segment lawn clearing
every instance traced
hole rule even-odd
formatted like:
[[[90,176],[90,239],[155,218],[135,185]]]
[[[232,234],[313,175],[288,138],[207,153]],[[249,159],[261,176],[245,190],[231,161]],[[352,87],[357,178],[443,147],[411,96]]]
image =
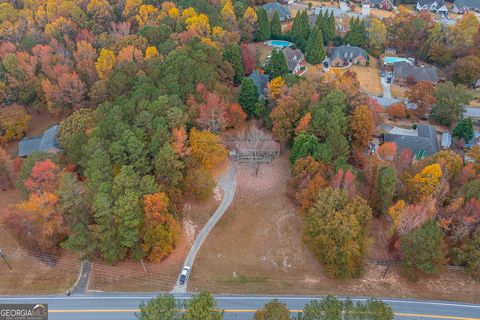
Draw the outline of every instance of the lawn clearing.
[[[352,65],[351,67],[342,70],[342,72],[351,71],[355,72],[357,74],[357,78],[360,84],[361,89],[366,92],[373,95],[383,95],[383,89],[381,85],[379,71],[377,67],[377,59],[370,57],[369,66]]]
[[[365,263],[365,274],[359,279],[343,281],[336,281],[326,276],[321,265],[301,241],[302,222],[291,202],[286,195],[287,189],[286,184],[290,176],[288,154],[283,154],[281,158],[270,165],[262,165],[258,177],[254,177],[251,167],[239,166],[237,190],[233,203],[206,240],[199,253],[189,281],[189,290],[194,291],[206,289],[216,293],[291,294],[331,294],[357,296],[407,297],[430,299],[461,300],[475,302],[480,302],[480,283],[474,281],[461,272],[448,270],[437,279],[426,279],[414,284],[402,280],[394,266],[384,280],[382,277],[386,267],[369,263]],[[375,220],[372,225],[370,258],[379,259],[388,258],[385,220]],[[452,287],[452,283],[460,284]]]
[[[256,61],[257,67],[261,67],[265,61],[268,55],[269,56],[273,50],[273,48],[268,46],[261,42],[256,42],[258,43],[249,43],[248,46],[251,51],[254,55]]]

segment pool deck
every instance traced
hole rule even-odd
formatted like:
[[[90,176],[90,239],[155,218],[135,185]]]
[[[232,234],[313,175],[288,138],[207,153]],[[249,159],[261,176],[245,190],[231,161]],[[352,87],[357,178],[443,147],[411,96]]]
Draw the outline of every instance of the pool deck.
[[[276,48],[283,48],[292,46],[293,44],[292,42],[281,40],[269,40],[264,42],[265,45]],[[272,42],[283,43],[283,45],[277,44],[279,45],[272,44],[274,43]]]

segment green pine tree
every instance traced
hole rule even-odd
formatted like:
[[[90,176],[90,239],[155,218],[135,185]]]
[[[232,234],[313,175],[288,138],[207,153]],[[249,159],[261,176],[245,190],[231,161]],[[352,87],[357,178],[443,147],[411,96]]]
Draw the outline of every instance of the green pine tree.
[[[276,77],[281,76],[289,72],[286,59],[282,51],[280,50],[274,49],[272,52],[271,56],[265,68],[265,70],[269,75],[271,79],[275,78]]]
[[[240,87],[239,99],[239,103],[250,118],[254,115],[257,102],[259,96],[258,89],[255,85],[251,79],[246,77],[243,80]]]
[[[325,50],[322,35],[320,31],[315,25],[309,37],[306,49],[306,59],[308,63],[313,64],[318,64],[322,63],[325,58]]]
[[[224,59],[228,61],[232,66],[235,72],[234,81],[236,84],[240,84],[244,77],[244,70],[241,53],[241,49],[239,45],[235,43],[230,45],[225,48],[223,56],[224,56]]]
[[[299,49],[304,50],[306,46],[310,30],[308,19],[308,16],[305,10],[297,13],[293,22],[292,27],[290,34],[291,39]]]
[[[257,10],[257,17],[256,36],[256,40],[259,41],[265,41],[270,39],[271,35],[271,30],[268,15],[265,9],[261,8],[260,8],[258,9]]]
[[[332,10],[327,20],[326,19],[325,33],[323,36],[324,43],[327,44],[334,39],[335,35],[335,28],[336,28],[334,15]]]
[[[271,32],[271,38],[274,39],[282,39],[282,32],[280,19],[278,14],[279,13],[275,11],[272,17],[271,24],[270,22]]]
[[[346,35],[345,38],[345,42],[353,46],[365,47],[367,42],[366,31],[363,21],[360,21],[359,17],[355,18],[357,19],[352,19],[350,22],[350,29]]]

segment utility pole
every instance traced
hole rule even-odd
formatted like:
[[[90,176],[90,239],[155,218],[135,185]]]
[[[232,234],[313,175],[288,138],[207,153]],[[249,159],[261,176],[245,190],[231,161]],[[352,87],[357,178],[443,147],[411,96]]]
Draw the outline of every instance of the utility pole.
[[[11,271],[13,271],[13,269],[9,263],[6,256],[2,251],[0,248],[0,257],[3,258],[4,261]]]
[[[390,257],[388,261],[387,267],[386,268],[382,277],[382,279],[386,279],[385,278],[390,267],[392,262],[392,257]]]

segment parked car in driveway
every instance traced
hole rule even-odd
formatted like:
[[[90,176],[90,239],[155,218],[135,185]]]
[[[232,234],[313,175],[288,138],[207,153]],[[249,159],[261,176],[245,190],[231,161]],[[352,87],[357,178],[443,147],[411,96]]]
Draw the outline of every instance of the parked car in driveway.
[[[391,83],[392,82],[392,78],[393,76],[392,72],[388,72],[387,75],[387,83]]]
[[[380,72],[380,76],[383,77],[385,77],[385,70],[382,69]]]
[[[185,283],[191,269],[191,266],[184,266],[184,268],[182,270],[179,280],[180,285],[183,285]]]

